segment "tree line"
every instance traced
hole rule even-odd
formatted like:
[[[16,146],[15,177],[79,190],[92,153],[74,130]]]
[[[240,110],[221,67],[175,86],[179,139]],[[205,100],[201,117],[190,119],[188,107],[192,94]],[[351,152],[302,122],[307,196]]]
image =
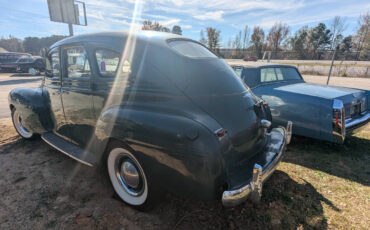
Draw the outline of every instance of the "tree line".
[[[343,33],[347,27],[345,19],[337,15],[331,22],[329,26],[324,23],[320,23],[316,26],[312,27],[304,26],[290,36],[290,26],[281,22],[277,22],[272,26],[266,35],[262,27],[256,25],[252,29],[247,25],[232,38],[227,43],[227,48],[232,50],[231,58],[243,58],[246,54],[251,54],[261,59],[265,51],[269,51],[277,58],[279,53],[289,52],[294,54],[296,59],[321,59],[323,53],[336,50],[337,55],[340,54],[346,58],[357,60],[370,60],[370,15],[368,13],[359,17],[357,23],[357,30],[355,34],[344,37]],[[221,49],[221,31],[211,27],[205,28],[206,38],[202,29],[200,32],[200,37],[199,41],[213,51],[222,55]]]
[[[272,26],[266,35],[263,28],[259,26],[255,26],[252,28],[247,25],[231,39],[230,38],[224,48],[221,44],[222,39],[220,30],[210,27],[201,30],[199,42],[203,44],[213,51],[221,56],[225,56],[222,51],[226,48],[231,50],[230,58],[242,58],[249,54],[261,58],[266,51],[272,52],[272,58],[279,58],[278,53],[291,53],[294,55],[289,58],[300,59],[321,59],[324,52],[336,50],[338,55],[341,55],[353,60],[370,60],[370,14],[366,13],[358,18],[357,24],[357,30],[355,34],[344,37],[343,33],[346,29],[346,22],[344,18],[337,16],[328,25],[321,23],[313,27],[303,26],[292,35],[289,25],[281,22],[277,22]],[[61,35],[55,35],[41,38],[35,37],[27,37],[22,40],[10,35],[10,36],[0,38],[0,46],[10,52],[25,52],[37,55],[42,48],[51,46],[54,43],[66,37]],[[182,35],[182,29],[179,25],[175,25],[171,28],[163,25],[158,22],[149,20],[145,20],[142,25],[141,30],[151,30],[172,33]]]
[[[35,55],[39,55],[42,48],[47,48],[49,47],[56,42],[63,39],[67,37],[68,36],[58,35],[54,35],[47,37],[26,37],[22,40],[15,37],[11,35],[7,36],[9,37],[1,37],[0,40],[0,46],[9,52],[22,52],[29,53]]]

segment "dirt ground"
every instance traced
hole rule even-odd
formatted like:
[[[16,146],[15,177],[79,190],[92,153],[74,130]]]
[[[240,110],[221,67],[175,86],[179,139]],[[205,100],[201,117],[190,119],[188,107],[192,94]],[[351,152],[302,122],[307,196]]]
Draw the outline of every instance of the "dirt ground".
[[[7,95],[12,88],[23,86],[39,86],[40,77],[18,76],[0,74],[0,113],[0,141],[0,229],[191,229],[336,229],[367,229],[370,222],[370,125],[361,133],[348,139],[344,145],[338,145],[301,138],[294,138],[286,153],[284,161],[263,188],[263,195],[261,203],[257,205],[247,202],[235,208],[224,208],[219,201],[207,203],[167,194],[155,209],[146,213],[136,211],[123,203],[115,196],[109,182],[94,168],[82,165],[49,146],[41,140],[25,141],[17,135],[9,118]],[[370,79],[332,78],[331,84],[359,88],[370,89]],[[326,77],[314,76],[304,76],[308,82],[322,83],[326,81]]]
[[[368,166],[370,162],[370,126],[360,135],[349,139],[344,146],[340,146],[307,139],[295,138],[289,147],[283,163],[264,186],[262,201],[257,205],[247,202],[235,208],[224,208],[219,201],[207,203],[167,194],[155,209],[146,213],[136,211],[123,203],[116,197],[108,181],[94,168],[82,165],[49,146],[41,140],[27,141],[20,138],[13,128],[9,119],[0,119],[0,229],[203,229],[313,229],[366,229],[370,220],[370,172]]]

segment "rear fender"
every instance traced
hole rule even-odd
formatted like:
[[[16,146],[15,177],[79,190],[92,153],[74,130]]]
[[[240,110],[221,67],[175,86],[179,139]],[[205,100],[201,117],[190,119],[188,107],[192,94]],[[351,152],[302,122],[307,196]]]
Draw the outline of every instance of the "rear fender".
[[[201,124],[191,119],[174,114],[140,110],[133,108],[121,108],[111,108],[102,113],[97,123],[96,130],[96,136],[100,143],[108,143],[105,140],[112,138],[119,140],[128,145],[133,150],[145,169],[149,172],[149,176],[159,184],[173,192],[184,194],[197,194],[199,199],[213,199],[221,195],[216,192],[224,184],[225,178],[222,161],[220,163],[220,144],[214,134]]]
[[[52,123],[50,115],[50,103],[47,91],[46,91],[41,88],[17,88],[12,90],[9,94],[8,98],[10,109],[15,108],[19,112],[21,116],[23,121],[23,125],[29,130],[34,133],[38,133],[40,134],[52,129]]]

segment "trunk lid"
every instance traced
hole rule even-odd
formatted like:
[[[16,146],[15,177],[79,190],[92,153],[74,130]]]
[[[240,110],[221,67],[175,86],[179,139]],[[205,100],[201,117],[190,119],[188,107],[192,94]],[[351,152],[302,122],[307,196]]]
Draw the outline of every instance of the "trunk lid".
[[[277,90],[289,92],[311,96],[319,97],[329,99],[338,99],[342,101],[344,105],[345,109],[346,118],[351,118],[349,117],[355,116],[359,114],[363,108],[366,108],[366,92],[363,90],[343,87],[322,85],[309,83],[298,83],[296,84],[292,84],[279,87],[274,89]]]
[[[217,121],[223,128],[227,130],[228,144],[227,151],[223,153],[225,158],[226,165],[234,167],[243,163],[262,151],[265,145],[265,131],[261,126],[261,119],[263,119],[261,105],[249,91],[231,95],[224,95],[209,97],[202,97],[192,98],[193,102],[203,109],[207,113]]]

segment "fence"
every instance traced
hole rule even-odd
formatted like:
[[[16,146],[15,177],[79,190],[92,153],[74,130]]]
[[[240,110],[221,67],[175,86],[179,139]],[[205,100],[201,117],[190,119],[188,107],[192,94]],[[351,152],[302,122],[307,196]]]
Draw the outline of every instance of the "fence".
[[[301,53],[294,51],[265,51],[271,53],[270,59],[289,60],[331,60],[333,55],[334,51],[320,50],[313,53]],[[253,57],[257,56],[256,52],[247,50],[229,49],[220,49],[216,51],[220,56],[226,59],[241,59],[245,57]],[[370,61],[370,52],[361,52],[361,53],[354,51],[349,52],[345,52],[337,51],[336,53],[335,60],[352,61]],[[263,56],[264,51],[258,57],[260,60]],[[266,55],[265,59],[268,57]]]

